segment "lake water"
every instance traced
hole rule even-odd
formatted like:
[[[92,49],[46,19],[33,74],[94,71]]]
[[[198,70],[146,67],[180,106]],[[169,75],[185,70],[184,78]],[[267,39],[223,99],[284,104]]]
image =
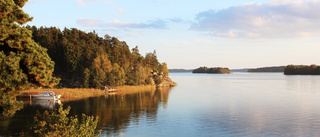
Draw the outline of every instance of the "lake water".
[[[128,136],[147,137],[180,136],[184,137],[215,136],[310,136],[320,136],[320,76],[286,76],[281,73],[244,73],[222,74],[202,74],[180,73],[170,73],[171,79],[179,84],[172,88],[164,88],[151,91],[128,94],[111,94],[104,96],[77,101],[67,102],[62,102],[63,105],[72,107],[70,114],[72,115],[84,113],[87,115],[99,116],[98,128],[103,130],[101,136]],[[59,106],[57,105],[43,104],[37,103],[26,104],[24,109],[17,112],[14,118],[9,121],[1,122],[1,135],[12,135],[16,132],[23,131],[29,128],[33,121],[33,117],[37,110],[42,110]]]

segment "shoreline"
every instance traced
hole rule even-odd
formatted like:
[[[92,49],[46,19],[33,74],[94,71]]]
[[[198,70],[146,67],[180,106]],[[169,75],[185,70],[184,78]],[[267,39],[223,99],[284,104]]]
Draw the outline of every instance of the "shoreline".
[[[110,92],[99,89],[91,88],[63,88],[59,89],[53,88],[37,89],[31,88],[27,90],[21,91],[21,94],[18,96],[27,96],[39,94],[42,92],[47,91],[53,91],[57,94],[61,94],[61,101],[69,101],[82,99],[86,98],[93,97],[110,94],[127,94],[134,93],[142,91],[149,91],[156,90],[157,87],[154,85],[149,85],[131,86],[126,85],[124,86],[117,86],[112,88],[116,89],[118,90],[114,92]]]

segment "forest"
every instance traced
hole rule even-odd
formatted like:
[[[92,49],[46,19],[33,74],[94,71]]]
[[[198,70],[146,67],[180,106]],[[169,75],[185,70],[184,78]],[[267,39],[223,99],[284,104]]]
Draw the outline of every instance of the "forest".
[[[249,69],[248,72],[284,72],[285,66],[275,66],[273,67],[264,67],[253,69]]]
[[[61,79],[60,83],[57,87],[84,88],[88,88],[104,86],[138,85],[151,84],[153,85],[161,83],[161,76],[168,76],[169,71],[168,71],[166,63],[159,63],[156,52],[155,50],[143,56],[139,53],[138,45],[130,50],[125,41],[121,41],[114,37],[107,35],[103,38],[99,37],[95,31],[87,33],[75,28],[69,29],[65,28],[61,31],[59,28],[53,27],[46,27],[26,26],[26,28],[32,31],[32,39],[40,45],[48,50],[47,52],[50,57],[55,63],[53,75],[56,77]]]
[[[287,75],[320,75],[320,66],[318,66],[314,64],[313,64],[309,66],[303,65],[288,65],[285,67],[284,74]]]
[[[219,74],[229,74],[230,72],[229,68],[216,67],[212,68],[204,67],[200,67],[198,68],[193,70],[192,73],[204,73]]]

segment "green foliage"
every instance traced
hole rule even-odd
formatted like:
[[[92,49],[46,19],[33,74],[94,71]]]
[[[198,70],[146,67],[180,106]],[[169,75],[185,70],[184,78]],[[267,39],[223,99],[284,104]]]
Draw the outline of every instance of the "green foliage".
[[[229,74],[230,72],[231,71],[227,68],[216,67],[214,68],[202,67],[200,67],[192,71],[192,73],[206,73],[221,74]]]
[[[161,64],[161,71],[162,71],[164,76],[169,76],[169,71],[167,67],[167,64],[165,62]]]
[[[116,63],[114,63],[113,66],[111,73],[109,73],[108,80],[108,84],[111,86],[119,86],[124,85],[126,81],[124,80],[126,79],[124,70]]]
[[[157,84],[157,85],[161,83],[162,81],[160,76],[159,75],[155,75],[154,78],[155,84]]]
[[[0,115],[0,120],[6,120],[14,116],[15,112],[23,108],[23,104],[24,105],[22,101],[16,101],[16,99],[11,98],[11,96],[6,95],[2,95],[2,101],[0,103],[0,107],[1,105],[0,110],[1,114]]]
[[[85,136],[90,137],[95,136],[99,136],[100,132],[101,131],[97,132],[96,129],[98,121],[98,118],[94,118],[89,116],[87,116],[83,114],[80,122],[77,117],[78,116],[72,116],[68,117],[69,112],[71,108],[71,106],[64,110],[62,106],[61,105],[58,111],[56,110],[51,114],[47,111],[46,111],[42,114],[38,112],[36,116],[34,118],[34,124],[31,129],[32,133],[23,133],[24,136],[29,136],[50,137],[81,137]]]
[[[54,63],[48,55],[47,50],[36,43],[32,38],[32,31],[22,26],[27,22],[32,20],[32,18],[22,10],[22,8],[27,0],[0,0],[0,103],[1,119],[4,119],[12,117],[16,111],[22,108],[22,103],[15,100],[15,96],[22,90],[29,86],[46,86],[53,87],[59,83],[59,79],[52,76],[54,69]]]
[[[53,27],[49,28],[39,27],[41,28],[27,26],[28,29],[32,30],[34,40],[43,46],[48,49],[48,54],[56,64],[55,67],[55,72],[56,76],[62,78],[60,86],[67,87],[98,87],[107,85],[111,86],[126,85],[136,85],[147,84],[151,81],[150,78],[154,76],[149,72],[152,70],[167,75],[168,70],[166,64],[160,64],[157,59],[156,51],[151,53],[147,53],[145,57],[140,54],[137,46],[130,50],[126,42],[120,40],[114,37],[107,35],[103,38],[99,37],[96,33],[92,32],[86,33],[74,28],[70,30],[66,28],[62,31],[60,29]]]
[[[0,90],[1,94],[5,94],[10,92],[10,94],[17,94],[20,90],[24,89],[27,85],[42,86],[49,86],[51,87],[55,85],[59,82],[59,79],[54,78],[52,74],[54,67],[54,63],[48,55],[45,48],[38,45],[32,38],[32,32],[25,28],[20,26],[33,19],[27,14],[22,11],[22,7],[27,0],[0,0],[0,67]]]
[[[319,66],[312,64],[311,66],[299,65],[288,65],[285,67],[284,74],[287,75],[320,75],[320,66]]]
[[[112,66],[107,54],[101,54],[103,55],[98,55],[93,61],[92,68],[94,69],[92,69],[94,73],[93,74],[95,87],[99,87],[103,86],[107,84],[107,74],[111,72],[112,70]]]
[[[84,71],[84,78],[83,87],[85,88],[89,88],[90,72],[91,71],[87,68],[85,68]]]

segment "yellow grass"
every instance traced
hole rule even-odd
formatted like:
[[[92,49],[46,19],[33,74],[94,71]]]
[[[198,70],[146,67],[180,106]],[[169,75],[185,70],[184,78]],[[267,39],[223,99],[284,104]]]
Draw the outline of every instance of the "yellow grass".
[[[61,94],[61,101],[69,101],[82,99],[90,97],[100,96],[103,95],[108,94],[110,93],[99,89],[95,89],[77,88],[73,88],[53,89],[34,89],[33,88],[26,90],[22,91],[22,95],[34,95],[42,93],[40,92],[48,91],[50,90],[55,92],[57,95]],[[118,90],[114,92],[112,92],[112,94],[116,93],[126,94],[133,93],[141,91],[146,91],[155,90],[156,88],[155,86],[147,85],[144,85],[140,86],[120,86],[113,88]]]
[[[31,95],[40,94],[42,92],[51,90],[55,92],[57,95],[61,94],[61,99],[62,101],[69,100],[76,100],[91,97],[102,95],[106,94],[105,93],[105,92],[99,89],[93,89],[75,88],[74,89],[68,88],[65,88],[61,89],[30,89],[23,91],[22,90],[22,95]]]
[[[143,85],[139,86],[119,86],[114,88],[118,90],[115,92],[122,93],[132,93],[142,91],[146,91],[155,90],[156,88],[156,86],[148,85]]]

